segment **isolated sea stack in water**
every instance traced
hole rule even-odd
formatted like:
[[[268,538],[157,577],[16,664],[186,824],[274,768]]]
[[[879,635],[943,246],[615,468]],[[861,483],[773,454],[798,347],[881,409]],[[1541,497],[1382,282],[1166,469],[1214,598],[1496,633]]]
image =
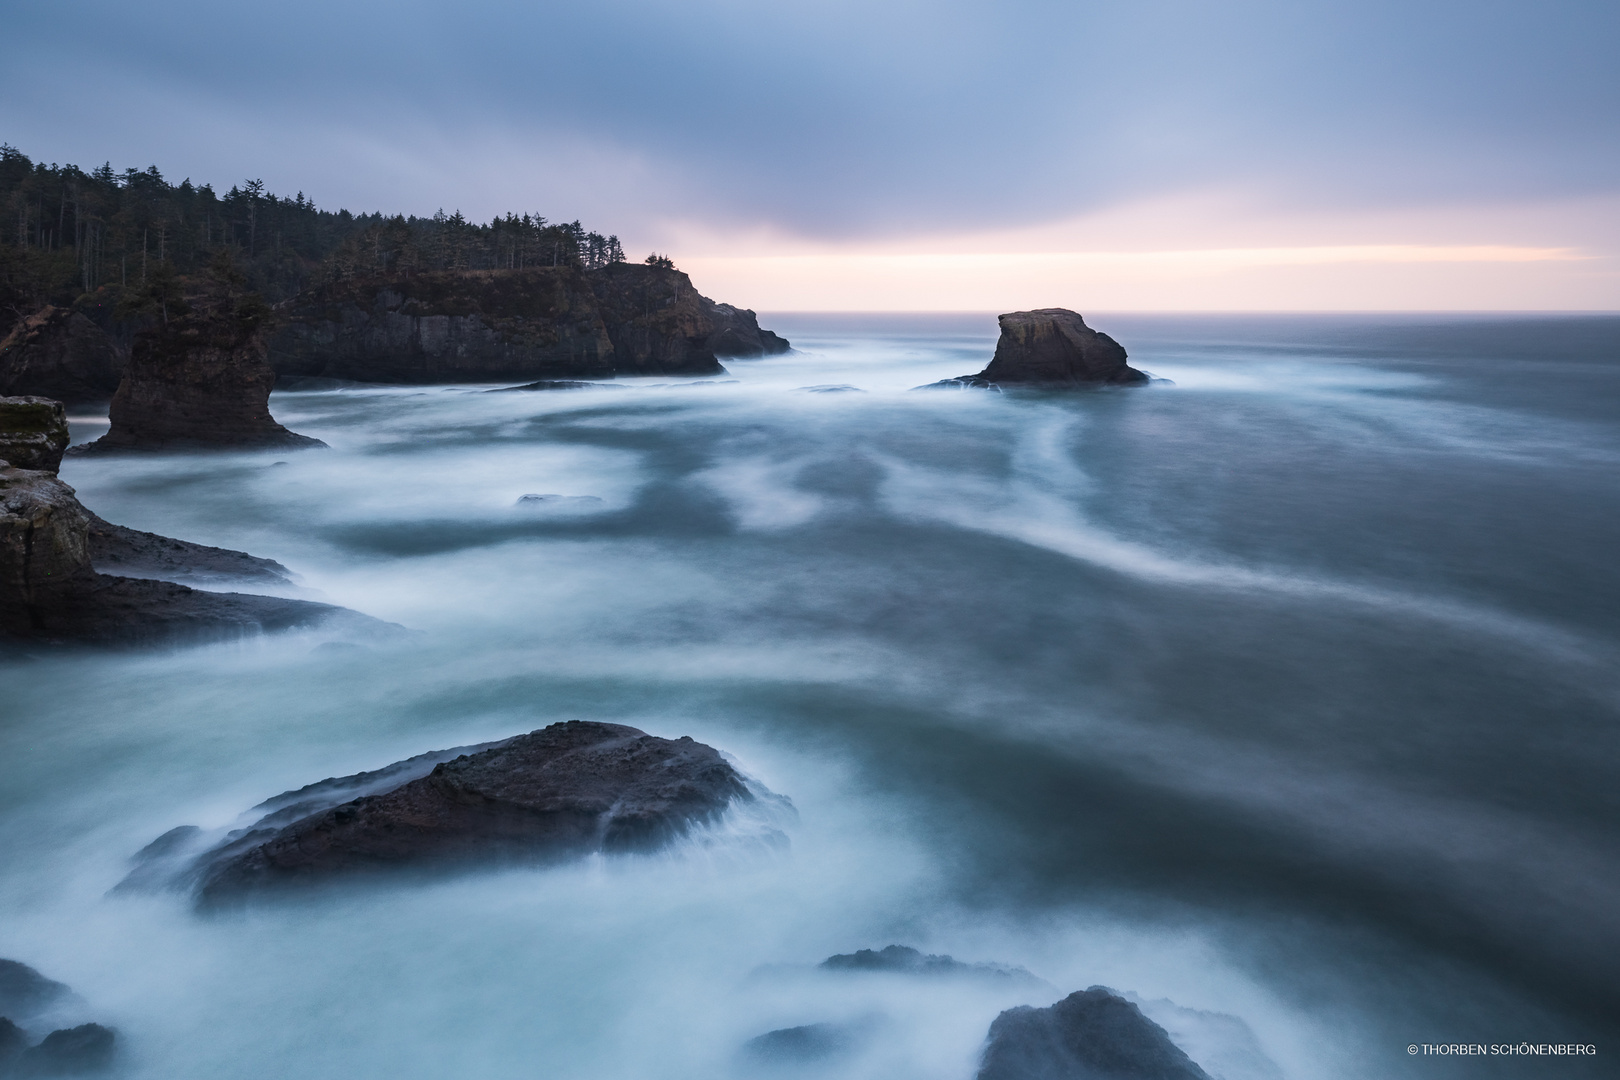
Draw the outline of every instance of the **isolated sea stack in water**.
[[[980,373],[930,384],[937,388],[1021,386],[1052,389],[1145,384],[1150,376],[1127,365],[1127,351],[1108,335],[1088,328],[1079,314],[1068,309],[1054,308],[1007,313],[999,316],[1001,334],[991,364]]]
[[[247,291],[242,276],[222,253],[206,276],[193,282],[179,279],[161,263],[131,304],[155,319],[156,325],[136,335],[128,369],[110,405],[110,432],[85,448],[86,452],[212,448],[299,448],[325,445],[320,441],[290,432],[272,418],[267,404],[276,377],[267,361],[266,338],[269,310],[258,296]]]
[[[115,394],[128,359],[111,335],[84,314],[65,308],[48,306],[19,322],[0,345],[0,395],[21,395],[45,397],[72,405],[106,402]]]
[[[148,847],[123,888],[175,885],[195,887],[200,903],[211,904],[266,890],[410,869],[441,869],[472,864],[553,862],[594,852],[647,852],[671,842],[693,826],[717,819],[733,802],[781,798],[753,790],[717,750],[688,738],[664,739],[624,725],[571,720],[505,740],[422,755],[373,772],[326,780],[272,799],[255,808],[262,816],[247,829],[230,832],[214,845],[193,826],[173,830]]]

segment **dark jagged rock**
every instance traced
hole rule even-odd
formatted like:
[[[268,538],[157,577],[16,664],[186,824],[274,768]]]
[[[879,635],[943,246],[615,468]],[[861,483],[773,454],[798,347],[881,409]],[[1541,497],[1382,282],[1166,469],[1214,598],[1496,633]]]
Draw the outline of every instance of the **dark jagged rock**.
[[[267,631],[340,624],[368,632],[398,632],[398,628],[331,605],[273,597],[200,591],[167,581],[137,579],[98,574],[93,566],[90,533],[94,517],[79,503],[72,488],[47,472],[0,468],[0,641],[57,644],[149,645],[188,639],[226,639]]]
[[[914,948],[898,945],[890,945],[881,950],[862,949],[852,954],[837,954],[826,959],[818,966],[825,971],[869,971],[924,975],[966,975],[1013,979],[1038,983],[1043,982],[1024,968],[991,963],[970,963],[959,961],[948,955],[924,954]]]
[[[226,581],[284,585],[292,582],[291,572],[278,562],[237,551],[183,541],[110,523],[90,512],[88,542],[91,562],[98,572],[138,578],[159,578],[171,581],[222,582]]]
[[[0,397],[0,460],[21,469],[57,472],[70,439],[64,406],[59,401],[33,396]]]
[[[404,276],[351,278],[325,285],[277,307],[279,326],[270,339],[269,360],[278,375],[324,377],[382,383],[476,382],[544,378],[587,379],[613,377],[613,346],[582,270],[565,266],[506,271],[428,272]]]
[[[1137,1006],[1102,987],[1092,987],[1045,1008],[1022,1006],[1002,1012],[992,1023],[977,1080],[1210,1080],[1209,1075],[1172,1042],[1165,1030],[1144,1016]]]
[[[1049,389],[1146,384],[1150,376],[1128,366],[1126,351],[1113,339],[1086,326],[1078,312],[1055,308],[1007,313],[999,316],[1001,332],[993,359],[981,373],[933,383],[927,388],[998,388],[1018,385]]]
[[[129,357],[109,333],[84,314],[65,308],[49,306],[19,322],[0,344],[0,395],[38,396],[77,405],[106,403],[116,391]]]
[[[177,860],[174,853],[201,839],[198,834],[170,834],[153,857],[175,871],[167,881],[195,889],[200,903],[208,906],[266,890],[385,872],[497,862],[548,862],[595,852],[633,852],[657,849],[696,825],[716,820],[732,803],[760,797],[716,750],[687,738],[669,741],[623,725],[571,720],[444,759],[451,751],[414,758],[375,773],[326,781],[261,804],[268,814],[193,858]],[[149,884],[165,875],[138,868],[131,885]]]
[[[270,340],[269,361],[281,377],[318,377],[412,384],[530,379],[527,389],[561,389],[565,383],[625,375],[703,375],[723,372],[716,356],[756,356],[788,350],[788,342],[758,327],[755,313],[702,298],[683,272],[645,265],[615,264],[589,272],[570,266],[488,271],[448,271],[351,278],[327,284],[277,307],[279,326]]]
[[[113,1030],[99,1024],[89,1023],[70,1028],[53,1031],[39,1044],[23,1051],[16,1060],[15,1071],[22,1076],[70,1076],[102,1071],[112,1064],[116,1048],[116,1036]]]
[[[66,985],[47,978],[30,966],[14,960],[0,959],[0,1015],[14,1019],[28,1020],[71,998],[73,993]]]

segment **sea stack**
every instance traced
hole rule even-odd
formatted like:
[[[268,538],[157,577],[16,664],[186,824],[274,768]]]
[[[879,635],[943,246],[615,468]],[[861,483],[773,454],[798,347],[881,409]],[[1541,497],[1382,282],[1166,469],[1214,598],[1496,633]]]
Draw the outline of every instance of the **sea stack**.
[[[18,323],[0,344],[0,395],[40,396],[73,405],[106,403],[117,389],[128,358],[112,336],[84,314],[62,307],[48,306]]]
[[[206,278],[196,281],[156,281],[147,292],[145,312],[156,324],[136,335],[128,368],[110,404],[108,434],[84,448],[84,452],[213,448],[296,448],[324,446],[320,441],[291,432],[274,420],[267,405],[276,377],[267,360],[266,338],[269,310],[257,296],[246,291],[240,274],[222,258]]]
[[[999,316],[1000,335],[992,362],[981,372],[930,385],[939,388],[1024,386],[1048,389],[1138,385],[1150,382],[1148,375],[1127,365],[1127,351],[1108,335],[1088,328],[1080,314],[1068,309],[1054,308],[1007,313]]]

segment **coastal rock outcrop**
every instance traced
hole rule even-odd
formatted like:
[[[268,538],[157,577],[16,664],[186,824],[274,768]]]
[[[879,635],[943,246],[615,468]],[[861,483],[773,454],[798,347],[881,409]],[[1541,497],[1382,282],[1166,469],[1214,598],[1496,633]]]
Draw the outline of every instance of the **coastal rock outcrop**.
[[[0,397],[0,460],[22,469],[57,472],[70,439],[64,406],[61,402],[40,396]]]
[[[665,267],[620,263],[588,271],[572,266],[480,271],[442,271],[353,277],[326,284],[278,306],[268,354],[272,367],[283,377],[320,377],[409,384],[528,380],[543,389],[548,382],[612,378],[617,375],[709,375],[723,372],[718,356],[756,356],[788,350],[788,342],[759,327],[753,312],[710,301],[698,293],[684,273]]]
[[[48,306],[18,323],[0,344],[0,395],[35,396],[61,401],[71,406],[107,402],[117,389],[129,357],[113,337],[84,314],[68,308]]]
[[[970,963],[957,960],[948,955],[925,954],[909,946],[891,945],[879,950],[861,949],[854,953],[833,955],[818,965],[821,970],[840,972],[878,972],[930,976],[968,976],[1010,980],[1048,986],[1045,982],[1021,967],[986,962]]]
[[[1072,994],[1048,1008],[1022,1006],[1004,1011],[992,1023],[977,1080],[1211,1080],[1207,1073],[1172,1042],[1165,1030],[1142,1014],[1138,1006],[1103,987],[1098,986]]]
[[[382,873],[493,863],[549,862],[594,852],[641,852],[662,847],[696,825],[716,820],[732,803],[779,797],[757,791],[715,749],[687,738],[663,739],[624,725],[571,720],[494,743],[419,756],[378,771],[324,781],[260,804],[261,818],[208,847],[208,836],[188,827],[174,831],[150,845],[126,884],[129,888],[165,883],[194,889],[201,905],[217,904],[267,890]]]
[[[253,633],[342,622],[379,631],[397,628],[331,605],[275,597],[201,591],[168,581],[127,578],[98,573],[93,562],[92,523],[100,521],[80,504],[73,489],[48,472],[0,467],[0,643],[154,645],[183,639],[235,637]],[[250,560],[252,556],[205,549]],[[176,559],[185,551],[170,549]]]
[[[992,362],[981,372],[931,384],[929,388],[969,388],[992,389],[1013,385],[1050,389],[1146,384],[1151,377],[1129,366],[1125,349],[1109,336],[1087,327],[1078,312],[1054,307],[999,315],[1000,335]]]
[[[52,1030],[36,1043],[26,1028],[14,1023],[52,1017],[60,1023],[63,1009],[84,1004],[67,986],[49,979],[31,967],[14,960],[0,959],[0,1078],[80,1075],[102,1071],[113,1062],[117,1041],[115,1031],[100,1024],[88,1023]]]
[[[138,578],[159,578],[163,580],[212,584],[226,582],[281,586],[292,583],[292,572],[278,562],[239,551],[198,544],[113,524],[89,511],[88,545],[91,562],[98,572]]]

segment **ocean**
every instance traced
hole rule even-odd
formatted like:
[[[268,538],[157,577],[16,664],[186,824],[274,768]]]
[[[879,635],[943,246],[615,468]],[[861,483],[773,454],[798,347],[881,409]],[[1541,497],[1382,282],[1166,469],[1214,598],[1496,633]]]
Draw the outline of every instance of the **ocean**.
[[[0,665],[0,951],[72,986],[80,998],[55,1019],[115,1026],[129,1078],[541,1078],[611,1080],[772,1076],[970,1080],[991,1019],[1098,984],[1134,997],[1217,1080],[1620,1076],[1620,316],[1091,316],[1156,383],[1073,395],[910,389],[984,367],[995,345],[993,314],[762,315],[797,350],[704,380],[642,379],[586,390],[489,394],[488,387],[309,384],[273,395],[276,419],[331,446],[324,451],[68,459],[61,476],[109,521],[281,560],[301,578],[287,594],[343,605],[411,629],[399,639],[346,639],[316,631],[149,652],[37,654]],[[196,914],[180,894],[110,894],[138,849],[175,825],[223,826],[269,795],[431,750],[504,737],[566,719],[604,720],[710,743],[796,807],[781,842],[743,813],[658,854],[469,873]],[[891,945],[1027,969],[1031,977],[940,978],[818,970],[826,956]],[[828,1059],[782,1064],[750,1053],[748,1041],[773,1029],[845,1024],[849,1043]],[[1500,1052],[1520,1044],[1592,1045],[1578,1058]],[[526,493],[587,497],[518,504]]]

